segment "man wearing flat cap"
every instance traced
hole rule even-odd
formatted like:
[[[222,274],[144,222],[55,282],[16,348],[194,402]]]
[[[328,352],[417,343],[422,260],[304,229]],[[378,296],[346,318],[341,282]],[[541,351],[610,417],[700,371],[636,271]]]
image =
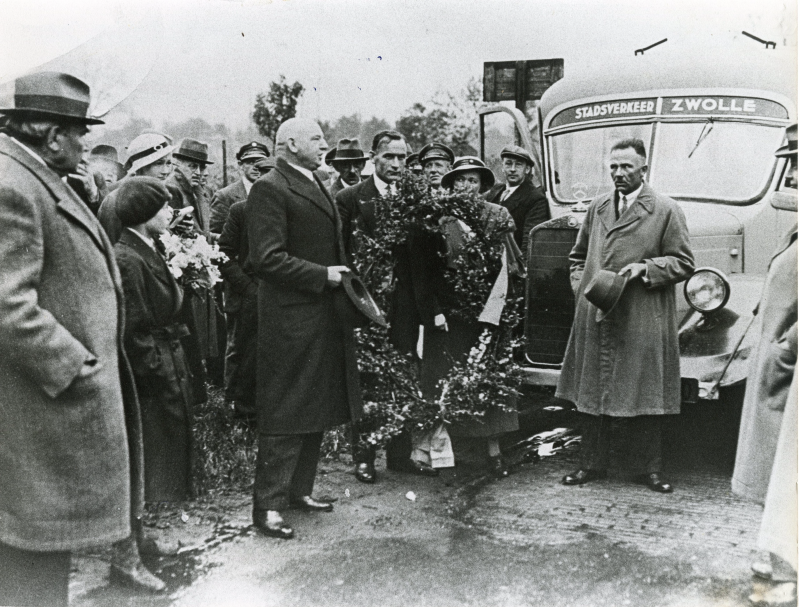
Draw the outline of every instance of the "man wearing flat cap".
[[[592,200],[570,255],[572,284],[576,297],[576,311],[555,395],[575,403],[584,420],[579,469],[563,477],[564,485],[579,485],[606,477],[612,432],[626,430],[631,461],[639,474],[635,479],[655,492],[670,493],[673,487],[662,478],[661,436],[664,415],[680,413],[681,399],[680,357],[674,285],[692,276],[694,264],[685,217],[677,202],[654,191],[644,180],[647,169],[646,150],[641,139],[625,139],[612,146],[608,165],[616,189]],[[596,297],[597,281],[610,273],[625,275],[624,290],[603,310],[600,306],[610,298]]]
[[[242,146],[236,154],[236,160],[241,172],[241,179],[217,191],[211,201],[210,231],[218,237],[222,232],[230,207],[236,202],[246,200],[253,183],[262,175],[257,165],[261,161],[267,159],[270,155],[267,146],[257,141],[253,141]]]
[[[131,511],[141,506],[141,452],[129,446],[128,433],[139,428],[135,415],[135,388],[122,347],[124,305],[120,276],[111,246],[98,221],[62,178],[74,172],[88,148],[85,139],[90,125],[103,123],[88,116],[90,88],[77,78],[63,73],[41,72],[16,79],[13,108],[0,109],[8,120],[0,137],[0,321],[0,527],[0,605],[67,606],[70,552],[123,539],[131,534]]]
[[[364,155],[358,139],[348,139],[344,138],[339,140],[331,158],[325,160],[336,170],[338,176],[329,187],[328,191],[334,199],[338,193],[347,187],[356,185],[361,182],[361,174],[365,167],[368,156]]]
[[[545,193],[531,182],[531,176],[534,164],[533,158],[528,151],[518,145],[506,146],[501,152],[502,168],[507,184],[500,184],[489,191],[486,196],[487,201],[501,205],[509,211],[516,225],[514,237],[523,254],[527,255],[527,250],[530,231],[537,225],[550,219],[549,205]]]
[[[419,151],[419,161],[423,169],[423,173],[427,180],[429,187],[433,190],[440,190],[442,177],[451,170],[455,157],[453,151],[447,146],[441,143],[434,142],[426,145]]]

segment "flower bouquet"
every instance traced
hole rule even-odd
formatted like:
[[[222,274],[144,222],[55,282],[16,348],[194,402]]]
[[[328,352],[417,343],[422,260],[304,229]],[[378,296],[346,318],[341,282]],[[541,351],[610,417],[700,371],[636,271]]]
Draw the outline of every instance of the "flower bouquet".
[[[209,243],[203,235],[182,236],[170,233],[161,234],[160,239],[165,248],[167,263],[169,269],[174,278],[184,286],[199,292],[203,290],[210,291],[222,278],[217,264],[227,262],[227,256],[220,252],[218,245]]]

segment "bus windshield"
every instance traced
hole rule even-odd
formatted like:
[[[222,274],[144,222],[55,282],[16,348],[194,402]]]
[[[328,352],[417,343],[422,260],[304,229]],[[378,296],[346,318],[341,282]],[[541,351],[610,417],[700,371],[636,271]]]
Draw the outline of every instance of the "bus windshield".
[[[679,199],[705,200],[733,204],[746,204],[759,196],[767,186],[775,161],[773,153],[782,141],[784,127],[741,122],[707,121],[610,126],[555,135],[551,138],[554,192],[556,199],[561,202],[586,201],[612,188],[606,164],[611,146],[619,140],[634,137],[642,139],[649,150],[655,128],[655,143],[649,163],[650,167],[648,181],[660,192]]]

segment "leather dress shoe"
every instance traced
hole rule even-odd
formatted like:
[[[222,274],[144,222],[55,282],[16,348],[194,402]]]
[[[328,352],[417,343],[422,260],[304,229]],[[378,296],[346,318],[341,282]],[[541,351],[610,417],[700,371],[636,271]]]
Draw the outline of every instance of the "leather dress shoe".
[[[142,535],[138,541],[139,553],[147,555],[160,557],[177,555],[180,545],[178,544],[167,543],[150,536]]]
[[[660,473],[655,472],[649,474],[641,475],[636,478],[636,482],[643,484],[653,491],[661,493],[671,493],[673,489],[672,485],[661,478]]]
[[[166,587],[165,583],[154,575],[140,562],[129,567],[125,567],[114,564],[111,565],[109,578],[110,583],[116,585],[125,586],[137,590],[141,590],[156,593],[163,591]]]
[[[377,478],[376,472],[374,467],[374,463],[366,462],[361,462],[356,465],[354,473],[357,480],[363,483],[374,484]]]
[[[571,486],[584,484],[592,481],[606,478],[607,474],[605,470],[594,470],[580,469],[567,475],[565,475],[562,480],[562,484]]]
[[[316,500],[310,496],[293,497],[290,501],[290,504],[293,508],[306,511],[315,512],[331,512],[333,509],[333,504],[329,502],[325,502]]]
[[[489,463],[490,469],[493,475],[497,478],[504,478],[509,476],[510,472],[509,468],[502,456],[494,456],[489,458]]]
[[[278,511],[254,511],[253,516],[253,524],[260,532],[268,536],[283,539],[291,539],[293,536],[293,529],[286,524]]]

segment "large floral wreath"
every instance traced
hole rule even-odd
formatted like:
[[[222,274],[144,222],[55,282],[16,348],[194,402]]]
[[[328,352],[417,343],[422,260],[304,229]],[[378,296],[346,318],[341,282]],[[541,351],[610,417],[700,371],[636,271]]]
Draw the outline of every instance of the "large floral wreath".
[[[417,364],[411,355],[401,353],[390,342],[388,330],[373,324],[357,331],[358,359],[365,399],[365,413],[372,431],[366,440],[379,446],[403,430],[430,430],[443,423],[483,419],[491,409],[507,409],[520,384],[520,368],[513,357],[520,340],[515,329],[521,318],[522,294],[510,288],[497,326],[487,325],[465,361],[454,365],[441,383],[441,396],[435,401],[423,398],[419,385]],[[382,309],[388,311],[392,321],[391,298],[394,285],[392,278],[395,250],[406,243],[412,233],[421,231],[434,235],[444,243],[453,227],[449,222],[457,222],[462,235],[459,254],[448,258],[444,279],[451,294],[443,303],[445,317],[455,317],[475,323],[484,310],[503,264],[504,244],[509,226],[487,217],[485,203],[478,196],[459,193],[432,192],[407,175],[398,185],[397,193],[373,200],[376,223],[372,237],[358,228],[355,233],[354,267]]]

